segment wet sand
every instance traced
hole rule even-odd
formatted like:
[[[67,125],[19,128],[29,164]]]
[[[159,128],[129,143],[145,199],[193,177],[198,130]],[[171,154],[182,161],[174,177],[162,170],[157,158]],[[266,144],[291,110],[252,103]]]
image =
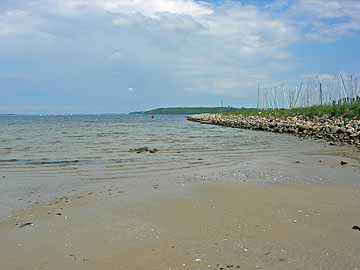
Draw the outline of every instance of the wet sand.
[[[123,191],[110,196],[92,194],[82,197],[68,198],[20,212],[0,225],[0,259],[1,269],[149,269],[313,269],[360,269],[360,232],[352,229],[353,225],[360,225],[360,190],[358,185],[316,184],[245,184],[222,182],[182,185],[172,192],[155,186],[146,197],[133,197]],[[26,221],[34,224],[20,228]]]
[[[18,158],[19,162],[3,162],[0,169],[0,195],[0,270],[117,269],[275,269],[360,269],[360,232],[351,228],[360,224],[360,152],[350,146],[331,146],[326,143],[300,139],[287,135],[259,132],[183,123],[168,133],[169,125],[159,121],[164,130],[152,129],[159,133],[158,144],[149,141],[153,134],[133,138],[134,131],[129,127],[130,136],[121,140],[116,134],[123,126],[114,128],[112,121],[109,130],[113,132],[107,137],[100,137],[112,142],[105,147],[93,126],[87,130],[90,139],[66,143],[69,159],[80,162],[60,164],[56,161],[65,160],[62,146],[57,150],[39,142],[42,152],[35,149],[24,153],[18,150],[2,159]],[[156,154],[127,152],[129,148],[135,147],[134,142],[160,150]],[[25,144],[22,140],[14,142],[13,149],[22,149]],[[47,156],[54,151],[45,164],[36,162],[43,160],[41,154]],[[94,126],[103,133],[102,120]],[[64,130],[55,125],[56,134]],[[85,163],[87,155],[93,157]],[[50,136],[49,143],[57,136]],[[184,133],[183,125],[189,130]]]

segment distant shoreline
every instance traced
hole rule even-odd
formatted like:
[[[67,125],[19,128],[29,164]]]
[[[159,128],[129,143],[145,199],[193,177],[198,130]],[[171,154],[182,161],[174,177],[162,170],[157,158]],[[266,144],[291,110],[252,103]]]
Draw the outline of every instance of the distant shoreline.
[[[232,112],[237,112],[241,110],[240,108],[230,107],[170,107],[166,108],[159,108],[151,110],[145,111],[133,112],[129,114],[134,115],[144,114],[149,115],[156,115],[160,114],[169,115],[188,115],[206,113],[211,113]]]

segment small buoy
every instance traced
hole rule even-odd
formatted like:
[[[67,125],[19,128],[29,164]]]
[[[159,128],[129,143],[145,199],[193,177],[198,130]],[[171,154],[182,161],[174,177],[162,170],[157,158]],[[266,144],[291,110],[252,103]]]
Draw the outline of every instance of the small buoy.
[[[151,115],[151,119],[154,119],[156,117],[153,115]]]

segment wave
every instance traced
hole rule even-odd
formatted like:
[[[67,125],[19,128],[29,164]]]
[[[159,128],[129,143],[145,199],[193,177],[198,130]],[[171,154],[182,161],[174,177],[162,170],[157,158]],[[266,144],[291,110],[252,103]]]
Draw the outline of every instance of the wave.
[[[4,160],[0,160],[0,164],[13,163],[19,164],[22,165],[68,165],[79,164],[80,162],[81,161],[77,159],[71,160],[28,160],[10,159],[6,159]]]
[[[6,159],[4,160],[0,160],[0,163],[14,163],[19,161],[16,159]]]
[[[43,161],[34,161],[26,162],[26,164],[31,165],[69,165],[76,164],[80,163],[80,160],[48,160],[50,161],[45,160]]]

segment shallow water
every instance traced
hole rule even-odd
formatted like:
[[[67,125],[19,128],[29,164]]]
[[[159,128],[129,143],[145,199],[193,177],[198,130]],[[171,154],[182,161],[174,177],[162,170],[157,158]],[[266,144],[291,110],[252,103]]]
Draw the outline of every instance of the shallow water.
[[[309,154],[317,154],[329,150],[332,154],[335,148],[310,140],[301,140],[292,136],[198,124],[187,121],[185,116],[157,116],[153,120],[149,116],[127,115],[104,115],[102,116],[0,116],[0,219],[8,216],[15,210],[51,200],[71,192],[96,190],[110,183],[117,184],[129,183],[150,179],[177,179],[176,176],[181,176],[183,181],[193,181],[216,180],[221,177],[238,181],[289,181],[294,179],[293,173],[287,176],[288,167],[283,165]],[[303,172],[301,168],[293,168],[303,179],[311,181],[323,181],[321,177],[313,177],[311,171]],[[128,152],[130,149],[145,146],[159,150],[156,154]],[[358,174],[349,174],[348,179],[356,179]],[[326,167],[324,174],[333,174]]]

